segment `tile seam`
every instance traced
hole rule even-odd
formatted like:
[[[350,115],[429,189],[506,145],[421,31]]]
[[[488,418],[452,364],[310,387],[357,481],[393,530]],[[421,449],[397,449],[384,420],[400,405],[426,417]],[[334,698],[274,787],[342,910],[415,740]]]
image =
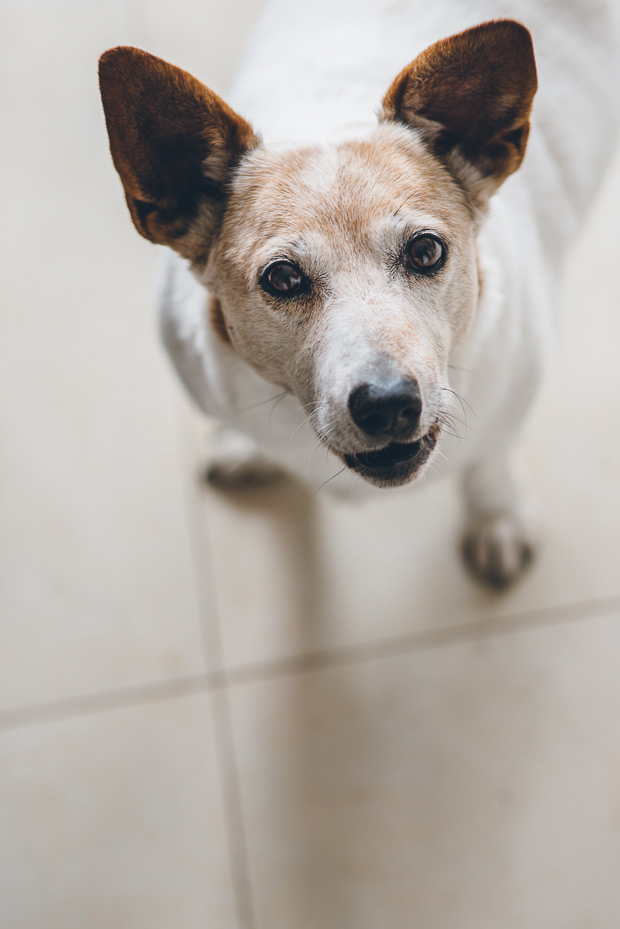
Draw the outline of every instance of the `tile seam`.
[[[208,673],[210,686],[216,689],[232,688],[296,675],[395,657],[401,655],[430,651],[456,644],[485,640],[578,622],[598,617],[614,609],[620,609],[620,598],[611,598],[607,600],[591,601],[472,621],[459,626],[448,626],[379,640],[342,646],[244,665],[235,666]]]
[[[239,774],[235,755],[229,699],[226,687],[214,676],[218,673],[206,671],[205,676],[210,693],[210,704],[222,804],[224,814],[237,923],[240,929],[255,929],[255,923],[249,864],[249,856],[244,825]],[[219,602],[211,539],[208,522],[209,510],[206,493],[186,485],[185,492],[185,505],[196,597],[199,612],[204,664],[207,670],[213,663],[218,668],[222,667],[223,649]],[[195,461],[190,462],[191,453],[181,454],[187,465],[193,464],[189,473],[198,481]],[[181,426],[177,417],[178,441],[182,448]]]
[[[362,663],[464,643],[488,639],[598,618],[615,609],[620,609],[620,597],[607,600],[594,601],[482,620],[457,627],[453,626],[369,642],[333,648],[219,670],[111,690],[105,690],[38,704],[28,704],[0,711],[0,732],[74,719],[94,714],[131,708],[151,703],[182,698],[196,694],[223,690],[289,676]]]
[[[134,686],[96,692],[39,704],[25,705],[0,711],[0,732],[30,726],[80,718],[84,716],[116,710],[127,709],[150,703],[174,699],[206,692],[214,687],[205,672],[194,675],[135,685]]]

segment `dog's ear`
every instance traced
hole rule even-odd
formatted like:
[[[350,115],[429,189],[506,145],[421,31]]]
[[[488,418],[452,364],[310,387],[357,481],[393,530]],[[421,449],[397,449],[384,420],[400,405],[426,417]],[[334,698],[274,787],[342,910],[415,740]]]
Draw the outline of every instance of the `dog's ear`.
[[[226,183],[231,170],[243,155],[259,143],[251,127],[214,93],[189,74],[141,50],[129,47],[116,47],[104,53],[99,62],[100,87],[113,161],[123,183],[126,198],[134,225],[143,236],[156,243],[169,245],[196,264],[204,263],[224,205]]]
[[[531,36],[525,27],[511,20],[500,20],[483,24],[435,43],[420,55],[395,78],[383,101],[382,118],[397,120],[415,128],[436,154],[473,186],[478,194],[490,195],[523,161],[529,130],[529,119],[532,103],[537,87],[537,76]]]

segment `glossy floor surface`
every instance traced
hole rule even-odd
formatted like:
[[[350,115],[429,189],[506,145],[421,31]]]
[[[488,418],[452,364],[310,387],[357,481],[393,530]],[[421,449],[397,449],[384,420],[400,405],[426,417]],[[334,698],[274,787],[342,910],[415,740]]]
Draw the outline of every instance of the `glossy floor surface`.
[[[285,482],[257,492],[218,494],[199,483],[206,427],[193,416],[158,345],[151,302],[157,250],[134,234],[108,153],[96,84],[96,57],[111,44],[138,44],[184,67],[224,94],[259,2],[42,0],[2,1],[0,29],[2,121],[2,294],[0,356],[0,929],[551,929],[617,929],[620,910],[620,368],[620,266],[617,260],[620,160],[616,162],[575,252],[566,289],[566,313],[556,365],[528,432],[527,460],[542,503],[546,542],[536,566],[517,588],[499,596],[480,589],[463,573],[456,546],[462,512],[452,484],[429,485],[421,494],[353,508]]]

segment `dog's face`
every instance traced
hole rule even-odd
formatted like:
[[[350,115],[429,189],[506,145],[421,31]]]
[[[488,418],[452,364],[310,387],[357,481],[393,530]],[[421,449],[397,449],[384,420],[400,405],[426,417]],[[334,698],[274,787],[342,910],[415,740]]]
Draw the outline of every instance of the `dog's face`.
[[[248,156],[236,177],[227,210],[205,273],[209,290],[218,297],[232,346],[267,380],[293,391],[307,410],[309,420],[323,443],[349,466],[375,484],[405,483],[424,465],[438,438],[446,402],[447,365],[451,350],[468,325],[476,305],[478,287],[474,219],[463,190],[408,129],[385,122],[364,142],[348,142],[332,148],[279,153],[258,149]]]
[[[137,229],[152,240],[169,244],[188,259],[212,295],[210,316],[221,337],[263,377],[298,396],[318,437],[344,464],[377,486],[401,485],[423,471],[439,441],[449,403],[448,360],[476,310],[479,286],[475,236],[489,196],[522,161],[527,137],[529,112],[536,85],[529,33],[515,22],[483,25],[432,47],[397,77],[384,100],[381,122],[366,139],[327,147],[273,152],[263,147],[247,123],[190,76],[134,49],[115,49],[102,58],[101,84],[113,155]]]

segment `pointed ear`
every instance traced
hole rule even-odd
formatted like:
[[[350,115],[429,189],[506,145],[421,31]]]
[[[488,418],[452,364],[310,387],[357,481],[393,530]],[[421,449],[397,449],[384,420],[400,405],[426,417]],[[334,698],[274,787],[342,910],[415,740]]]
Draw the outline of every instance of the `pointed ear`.
[[[524,157],[529,130],[529,116],[537,85],[536,69],[530,32],[524,27],[510,19],[483,24],[441,41],[427,49],[397,76],[384,98],[382,118],[397,120],[417,129],[436,154],[479,195],[489,196],[519,167]]]
[[[169,245],[194,263],[204,263],[223,209],[226,182],[232,169],[244,154],[259,143],[251,127],[215,94],[189,74],[141,50],[128,47],[116,47],[104,53],[99,62],[100,87],[113,161],[122,181],[132,219],[139,233],[153,242]]]

